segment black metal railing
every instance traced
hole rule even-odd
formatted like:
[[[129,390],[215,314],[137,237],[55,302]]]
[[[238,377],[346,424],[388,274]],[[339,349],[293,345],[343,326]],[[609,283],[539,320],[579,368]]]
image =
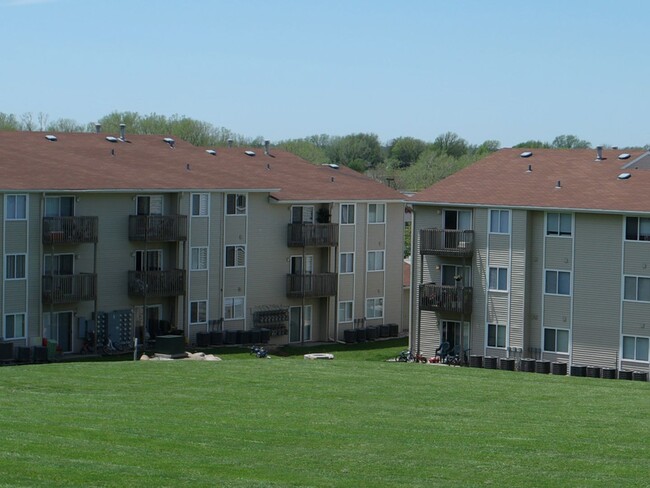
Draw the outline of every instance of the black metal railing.
[[[308,223],[294,223],[288,224],[287,247],[332,247],[338,245],[338,223],[318,223],[314,224]]]
[[[129,218],[129,240],[133,241],[156,242],[174,242],[187,240],[187,216],[183,215],[131,215]]]
[[[324,297],[337,295],[337,273],[322,273],[320,274],[291,274],[287,275],[287,297],[291,298],[312,297]]]
[[[432,283],[420,285],[420,309],[429,311],[448,312],[471,314],[472,310],[472,305],[473,291],[472,287],[464,287],[440,285]]]
[[[95,299],[97,295],[97,278],[96,274],[90,273],[81,273],[72,275],[44,275],[42,278],[42,301],[46,304],[66,304]]]
[[[425,255],[435,255],[453,257],[471,257],[473,253],[474,235],[474,231],[470,230],[453,230],[435,229],[424,229],[420,230],[420,254]]]
[[[185,294],[185,270],[173,269],[175,270],[157,271],[129,271],[128,276],[128,295],[133,296],[164,297],[177,296]]]
[[[58,244],[95,243],[98,239],[98,217],[82,216],[68,216],[64,217],[43,217],[43,233],[42,238],[43,244]]]

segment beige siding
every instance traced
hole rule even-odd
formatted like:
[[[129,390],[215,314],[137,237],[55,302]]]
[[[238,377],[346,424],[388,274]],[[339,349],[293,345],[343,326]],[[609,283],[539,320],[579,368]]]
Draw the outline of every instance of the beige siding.
[[[485,329],[487,321],[486,313],[487,271],[487,265],[488,211],[485,209],[473,209],[474,245],[475,251],[474,251],[472,275],[473,275],[473,305],[471,321],[471,335],[470,339],[472,354],[480,354],[484,351],[486,335]]]
[[[541,349],[542,320],[544,268],[544,251],[545,217],[543,212],[536,211],[530,212],[529,221],[529,256],[527,270],[527,277],[529,290],[527,294],[527,303],[529,307],[529,317],[528,326],[525,331],[525,335],[524,352],[531,348]]]
[[[623,324],[622,331],[623,335],[644,336],[650,336],[650,303],[624,301],[623,304]]]
[[[237,216],[225,216],[226,221],[225,238],[226,244],[242,244],[246,243],[247,221],[247,215],[239,215]],[[250,206],[250,194],[248,204]],[[250,207],[248,212],[250,213]]]
[[[624,267],[624,272],[626,275],[645,276],[650,276],[650,242],[645,241],[641,242],[635,242],[627,241],[625,244]]]
[[[12,280],[10,281],[5,281],[4,309],[3,313],[21,313],[27,311],[26,305],[27,295],[27,280]]]
[[[546,237],[545,263],[547,269],[564,270],[570,271],[572,268],[573,239],[569,237]]]
[[[190,285],[189,296],[191,300],[208,299],[207,281],[208,282],[208,271],[192,271],[190,277]]]
[[[488,292],[488,311],[487,322],[492,323],[504,324],[504,325],[508,324],[508,306],[509,298],[507,293],[502,293]]]
[[[440,328],[438,324],[438,317],[434,312],[426,311],[422,311],[421,315],[420,336],[420,352],[428,357],[433,356],[441,340],[440,332]],[[417,348],[417,331],[416,334],[410,338],[411,340],[413,349]]]
[[[545,327],[552,327],[569,328],[571,321],[571,296],[548,295],[544,295],[544,311],[543,318]]]
[[[384,286],[384,272],[371,272],[367,274],[366,289],[366,296],[371,297],[379,297],[383,296]]]
[[[209,235],[211,223],[211,217],[190,217],[189,221],[190,231],[189,239],[191,247],[206,246],[210,243]]]
[[[526,321],[526,296],[527,236],[528,217],[526,211],[516,210],[512,212],[512,244],[510,274],[510,309],[509,326],[508,330],[509,334],[509,347],[524,348],[524,337]]]
[[[4,253],[14,253],[25,252],[26,248],[28,228],[28,221],[5,221],[5,231],[4,239],[5,246]],[[35,226],[36,222],[33,221],[29,223],[34,224],[30,230],[38,232],[39,227]],[[32,201],[36,200],[32,197]]]

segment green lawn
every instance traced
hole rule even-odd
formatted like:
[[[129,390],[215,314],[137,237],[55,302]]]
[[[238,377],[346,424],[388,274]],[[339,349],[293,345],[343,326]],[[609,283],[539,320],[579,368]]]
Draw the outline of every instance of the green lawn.
[[[267,360],[254,358],[242,351],[222,355],[223,362],[82,362],[0,368],[0,486],[135,486],[139,487],[218,486],[254,487],[259,486],[377,487],[388,486],[520,486],[603,487],[650,486],[650,383],[553,376],[505,371],[387,362],[382,360],[395,355],[404,346],[388,342],[389,347],[338,350],[333,346],[317,349],[334,351],[334,361],[310,361],[302,359],[303,350],[294,348]]]

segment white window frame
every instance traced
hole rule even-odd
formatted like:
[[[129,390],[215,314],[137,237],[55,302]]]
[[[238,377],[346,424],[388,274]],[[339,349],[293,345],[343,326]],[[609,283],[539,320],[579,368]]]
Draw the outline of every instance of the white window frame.
[[[246,265],[246,244],[237,244],[235,245],[226,245],[225,248],[224,260],[224,264],[226,268],[244,268]],[[229,249],[233,249],[233,264],[229,264]],[[239,255],[243,256],[242,262],[239,261]]]
[[[546,236],[563,237],[571,237],[573,234],[573,215],[569,213],[547,212],[546,215]],[[568,218],[568,232],[565,226],[563,228],[563,222],[565,225]]]
[[[164,199],[162,195],[137,195],[135,200],[136,210],[136,215],[153,215],[160,216],[164,214]],[[148,198],[147,211],[149,213],[141,214],[138,213],[139,207],[139,201],[144,198]]]
[[[544,278],[544,293],[547,295],[571,296],[572,292],[572,279],[571,272],[566,270],[545,269]],[[564,275],[568,275],[568,283],[569,289],[567,293],[560,293],[560,274]],[[549,274],[555,274],[555,288],[553,292],[553,290],[549,291]]]
[[[241,296],[235,297],[224,297],[224,307],[223,314],[224,320],[243,320],[245,317],[245,297]]]
[[[27,194],[9,194],[5,196],[5,220],[10,221],[22,221],[27,220],[28,206]],[[12,215],[9,215],[10,206],[11,207],[14,209]],[[13,200],[13,205],[10,205],[9,200]],[[22,202],[22,206],[17,203]]]
[[[367,272],[377,272],[384,271],[385,267],[385,250],[375,250],[367,252]]]
[[[231,216],[243,216],[247,215],[248,199],[247,194],[241,193],[230,193],[226,195],[226,200],[225,211],[226,215]]]
[[[509,292],[509,269],[506,267],[490,266],[488,270],[488,290],[498,292]],[[505,272],[505,288],[501,288],[502,282],[501,284],[502,273]],[[497,273],[496,274],[496,283],[494,283],[493,279],[493,272]],[[496,287],[492,286],[496,284]]]
[[[650,359],[650,337],[642,336],[623,335],[621,342],[621,357],[623,360],[647,363]],[[625,343],[630,341],[628,340],[634,340],[634,353],[632,358],[629,354],[626,357],[626,347]],[[645,349],[646,356],[639,358],[639,340],[648,342]]]
[[[352,203],[344,203],[340,205],[340,225],[355,225],[356,205]]]
[[[338,322],[343,323],[352,322],[354,313],[354,301],[340,301],[338,307]]]
[[[551,327],[543,327],[543,348],[544,352],[550,352],[560,354],[568,354],[570,349],[570,333],[569,329],[565,328]],[[566,350],[559,350],[558,346],[559,342],[559,333],[566,334]],[[554,336],[553,339],[553,343],[552,347],[548,347],[546,339],[547,339],[546,332],[548,331],[553,331]]]
[[[379,319],[384,317],[384,297],[374,297],[366,299],[366,319]],[[374,314],[379,310],[379,316]]]
[[[209,211],[210,193],[192,193],[191,196],[191,217],[205,217],[209,216]]]
[[[341,252],[339,256],[339,274],[350,274],[354,273],[354,252]]]
[[[196,247],[192,247],[190,251],[190,271],[203,271],[208,269],[208,247],[202,246],[198,246]]]
[[[5,279],[9,281],[10,280],[26,280],[27,264],[27,255],[23,253],[14,253],[12,254],[5,254]],[[21,257],[22,257],[22,267],[19,267],[18,265]],[[18,271],[22,271],[22,273],[18,273]]]
[[[630,216],[625,217],[625,240],[629,241],[633,241],[646,242],[650,241],[650,217]],[[632,238],[628,238],[628,225],[631,219],[636,219],[636,237]],[[641,231],[642,225],[647,228],[642,235]]]
[[[46,196],[44,204],[45,204],[45,217],[55,217],[74,216],[76,209],[75,201],[75,197],[70,195],[62,195],[60,196]],[[61,201],[64,199],[69,199],[72,204],[72,215],[62,215],[61,210]],[[57,206],[55,213],[49,211],[49,202],[56,202]]]
[[[502,234],[506,235],[510,234],[511,222],[511,214],[510,210],[506,209],[491,209],[490,212],[489,233],[494,234]],[[506,215],[506,219],[505,224],[502,216],[504,214]],[[504,230],[503,228],[504,224],[508,228]]]
[[[312,205],[292,205],[291,208],[291,213],[290,217],[291,219],[291,223],[300,224],[313,224],[315,217],[315,207]],[[294,220],[294,210],[300,209],[300,220]]]
[[[149,249],[147,250],[136,250],[134,254],[134,269],[137,271],[163,271],[163,251],[160,249]],[[158,266],[148,270],[149,256],[156,256],[155,260]],[[138,261],[139,256],[141,267],[143,269],[138,269],[137,263]]]
[[[508,326],[504,324],[494,323],[488,323],[486,329],[487,336],[486,341],[487,347],[493,348],[502,349],[506,348],[508,343]],[[495,329],[494,339],[494,343],[490,345],[490,331],[491,327]],[[499,345],[499,340],[501,337],[503,340],[503,345]],[[502,332],[502,336],[498,333],[501,331]]]
[[[5,340],[23,339],[27,336],[27,328],[26,313],[14,313],[12,314],[5,314],[3,322],[3,336]],[[16,327],[16,317],[22,317],[22,335],[15,335]],[[13,323],[14,335],[10,336],[8,334],[8,321],[10,317],[13,319]]]
[[[190,301],[190,325],[203,324],[207,323],[207,300],[198,300],[194,301]]]
[[[644,297],[642,300],[639,293],[640,289],[639,286],[639,282],[642,280],[647,283],[646,287],[650,285],[650,277],[644,276],[639,276],[625,275],[623,282],[623,297],[624,301],[650,302],[650,296]],[[628,284],[630,280],[634,280],[634,298],[629,298],[627,293],[628,289]],[[649,295],[650,294],[650,290],[648,290]]]
[[[385,222],[386,204],[380,203],[372,203],[368,205],[368,224],[384,224]]]

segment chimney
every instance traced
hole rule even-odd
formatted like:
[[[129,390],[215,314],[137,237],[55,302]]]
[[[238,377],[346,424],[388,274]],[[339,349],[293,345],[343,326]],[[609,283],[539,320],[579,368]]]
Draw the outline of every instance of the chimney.
[[[227,138],[227,144],[229,148],[232,147],[233,143],[233,140],[229,138],[228,140]]]
[[[596,160],[599,161],[603,159],[603,146],[597,146],[596,148],[597,152],[597,156]]]
[[[270,139],[269,141],[268,139],[264,141],[264,148],[265,155],[269,155],[270,151],[269,152],[270,143]]]
[[[101,124],[99,123],[95,123],[96,134],[97,133],[99,134],[101,131]]]
[[[125,129],[126,125],[124,123],[120,123],[120,137],[123,141],[125,138]]]

